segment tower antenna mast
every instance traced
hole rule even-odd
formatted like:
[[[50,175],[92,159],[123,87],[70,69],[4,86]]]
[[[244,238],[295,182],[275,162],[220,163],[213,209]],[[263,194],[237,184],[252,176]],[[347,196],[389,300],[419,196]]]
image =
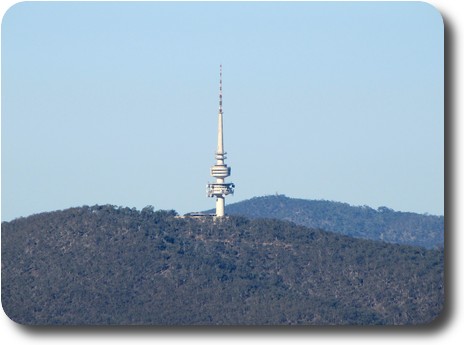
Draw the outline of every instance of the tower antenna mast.
[[[222,96],[223,98],[222,89],[222,65],[220,65],[219,97],[218,126],[218,135],[217,150],[215,156],[216,164],[212,166],[210,171],[212,176],[216,178],[216,183],[208,183],[207,188],[207,193],[208,197],[216,197],[216,217],[224,217],[225,213],[225,196],[234,193],[235,184],[231,183],[225,183],[225,178],[230,176],[231,170],[224,162],[226,158],[226,152],[224,151],[223,130],[223,111]]]

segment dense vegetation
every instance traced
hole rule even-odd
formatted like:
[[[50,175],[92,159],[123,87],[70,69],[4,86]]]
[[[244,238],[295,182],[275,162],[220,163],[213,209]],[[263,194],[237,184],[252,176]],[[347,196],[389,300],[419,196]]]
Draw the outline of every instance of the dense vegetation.
[[[367,206],[355,207],[345,203],[320,200],[308,200],[289,198],[283,195],[270,196],[257,197],[244,201],[228,205],[227,213],[233,215],[240,215],[252,218],[269,218],[286,220],[312,228],[318,228],[347,235],[352,237],[379,240],[391,243],[405,244],[430,248],[442,248],[444,243],[444,216],[425,215],[407,212],[398,212],[386,207],[381,207],[376,210]]]
[[[430,322],[438,316],[444,304],[443,271],[443,250],[434,250],[352,238],[277,220],[252,220],[235,216],[219,221],[208,218],[199,219],[175,217],[175,211],[153,211],[152,206],[140,210],[110,206],[85,207],[40,214],[2,223],[2,304],[5,311],[13,320],[25,324],[140,324],[174,325],[267,324],[417,324]]]

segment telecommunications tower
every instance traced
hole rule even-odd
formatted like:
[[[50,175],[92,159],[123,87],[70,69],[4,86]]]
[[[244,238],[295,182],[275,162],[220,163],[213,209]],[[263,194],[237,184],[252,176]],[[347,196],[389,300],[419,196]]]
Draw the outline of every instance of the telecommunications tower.
[[[223,120],[222,97],[222,64],[220,67],[219,101],[218,124],[218,139],[217,150],[215,154],[216,164],[211,167],[211,176],[216,178],[216,183],[208,183],[207,188],[207,193],[208,197],[216,197],[216,217],[223,217],[225,214],[225,196],[234,193],[234,189],[235,185],[232,183],[225,183],[224,180],[226,177],[230,176],[231,168],[227,166],[224,162],[226,158],[226,152],[224,152],[223,137]]]

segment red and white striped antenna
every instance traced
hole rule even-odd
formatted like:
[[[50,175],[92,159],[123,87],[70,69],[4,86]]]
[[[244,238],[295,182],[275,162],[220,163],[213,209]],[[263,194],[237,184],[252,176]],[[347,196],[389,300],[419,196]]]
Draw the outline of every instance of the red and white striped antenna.
[[[222,105],[222,63],[220,66],[220,76],[219,93],[219,112],[221,113],[223,112]]]

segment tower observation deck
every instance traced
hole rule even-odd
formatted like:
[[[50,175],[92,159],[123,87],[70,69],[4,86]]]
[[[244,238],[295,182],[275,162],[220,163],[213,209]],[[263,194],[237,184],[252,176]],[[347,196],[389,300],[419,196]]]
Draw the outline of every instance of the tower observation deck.
[[[218,139],[217,150],[215,154],[216,164],[212,166],[210,171],[211,175],[216,178],[216,183],[208,183],[207,188],[207,193],[208,197],[216,197],[216,217],[223,217],[225,214],[225,196],[234,193],[235,184],[231,183],[225,183],[225,178],[230,176],[231,170],[224,162],[226,158],[226,152],[224,151],[223,132],[223,120],[222,97],[222,64],[220,67],[219,101],[218,124]]]

